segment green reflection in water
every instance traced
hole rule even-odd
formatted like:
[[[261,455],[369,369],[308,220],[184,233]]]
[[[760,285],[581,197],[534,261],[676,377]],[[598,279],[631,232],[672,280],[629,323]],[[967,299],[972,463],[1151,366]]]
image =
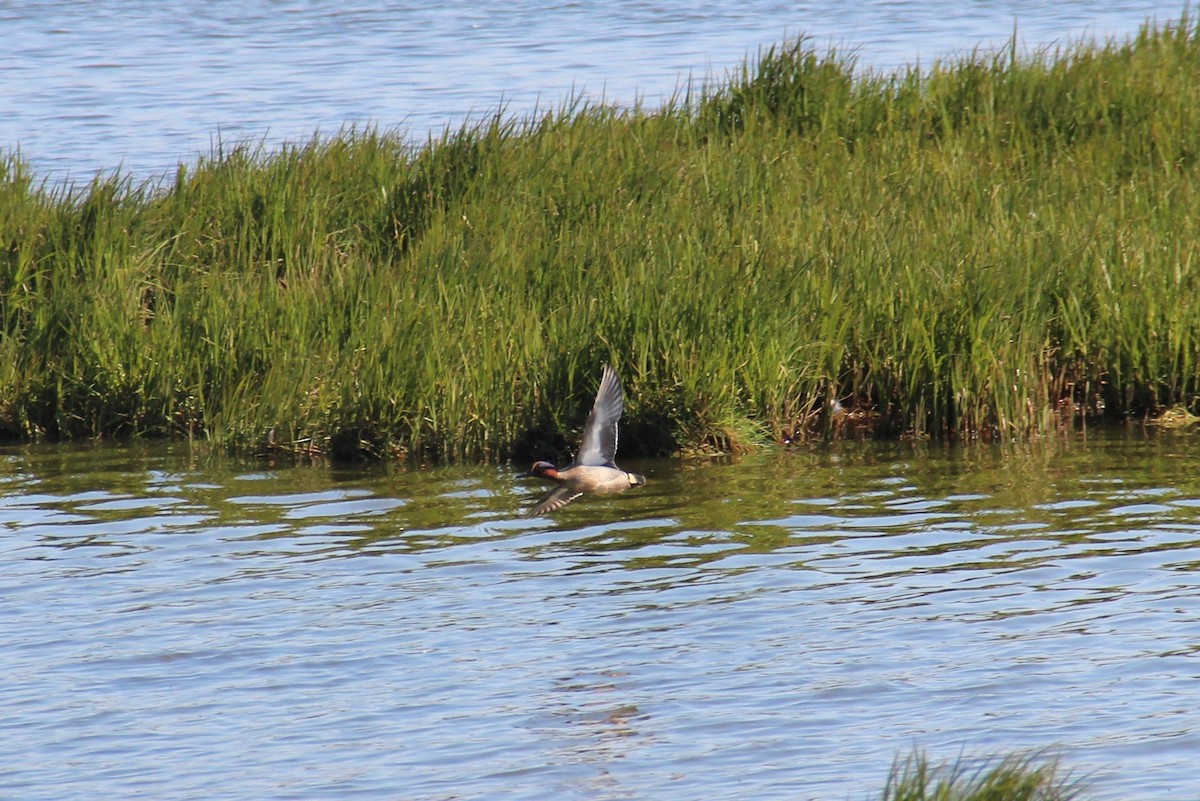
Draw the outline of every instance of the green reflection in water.
[[[629,464],[649,477],[648,487],[619,497],[587,499],[544,521],[520,517],[541,486],[516,477],[517,469],[473,465],[412,469],[392,464],[350,469],[328,466],[283,466],[229,458],[180,444],[19,446],[5,449],[0,460],[0,492],[10,525],[22,526],[22,509],[29,510],[28,524],[51,509],[75,522],[54,534],[60,545],[136,543],[137,534],[159,529],[216,528],[223,536],[263,543],[307,557],[478,549],[478,559],[512,548],[507,557],[535,560],[572,554],[638,569],[757,564],[752,558],[796,554],[795,564],[834,559],[844,552],[901,558],[946,556],[945,569],[1023,567],[1055,556],[1055,547],[1088,544],[1091,554],[1168,549],[1192,542],[1200,509],[1200,451],[1190,433],[1131,429],[1012,447],[859,442],[765,451],[743,457],[694,461],[660,460]],[[80,534],[84,520],[101,526]]]

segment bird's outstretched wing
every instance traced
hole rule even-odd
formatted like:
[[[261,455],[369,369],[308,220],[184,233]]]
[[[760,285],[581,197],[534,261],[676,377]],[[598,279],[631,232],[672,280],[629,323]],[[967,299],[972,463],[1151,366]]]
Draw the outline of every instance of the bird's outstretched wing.
[[[583,493],[571,490],[563,486],[558,486],[540,500],[525,516],[530,517],[537,516],[558,510],[582,495]]]
[[[601,381],[593,407],[587,419],[578,453],[575,460],[576,464],[594,466],[615,466],[614,461],[618,438],[618,422],[623,412],[623,392],[619,377],[610,365],[604,365]]]

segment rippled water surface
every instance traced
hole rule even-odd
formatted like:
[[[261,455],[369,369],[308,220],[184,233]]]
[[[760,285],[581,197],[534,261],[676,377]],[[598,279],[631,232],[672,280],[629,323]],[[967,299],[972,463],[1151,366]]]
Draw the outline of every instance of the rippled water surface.
[[[0,456],[0,797],[34,799],[156,798],[577,799],[860,799],[878,796],[892,758],[919,746],[939,759],[1050,746],[1092,783],[1092,799],[1200,798],[1200,447],[1194,434],[1127,433],[1011,452],[864,442],[769,453],[735,461],[630,463],[651,479],[646,489],[615,498],[582,500],[547,520],[518,517],[538,489],[503,467],[349,470],[226,461],[184,447],[8,447]]]
[[[607,2],[423,2],[377,3],[282,0],[240,3],[46,0],[0,4],[0,149],[17,149],[42,177],[88,181],[96,172],[120,168],[139,177],[157,176],[212,150],[214,141],[264,140],[267,144],[307,138],[317,129],[330,133],[351,122],[408,130],[415,139],[503,107],[522,116],[537,107],[555,107],[574,93],[627,105],[639,97],[654,106],[692,78],[722,77],[759,48],[805,34],[822,50],[832,44],[856,53],[861,66],[885,69],[1003,43],[1015,31],[1028,48],[1089,38],[1128,37],[1147,19],[1177,20],[1186,5],[1180,0],[1117,0],[1113,2],[824,0],[820,2],[749,1],[736,3],[622,0]]]

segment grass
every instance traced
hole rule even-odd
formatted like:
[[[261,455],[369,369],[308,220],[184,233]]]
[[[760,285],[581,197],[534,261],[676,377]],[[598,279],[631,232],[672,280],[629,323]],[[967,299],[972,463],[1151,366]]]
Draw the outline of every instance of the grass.
[[[521,119],[498,114],[412,147],[400,133],[358,128],[265,152],[251,145],[223,147],[170,178],[140,183],[121,175],[101,175],[87,185],[47,185],[14,156],[0,158],[0,432],[11,438],[201,436],[233,448],[437,459],[494,459],[562,449],[582,421],[604,360],[619,368],[628,394],[621,452],[654,453],[843,434],[852,429],[880,436],[1011,439],[1039,436],[1088,420],[1136,418],[1200,405],[1200,173],[1200,27],[1186,15],[1176,23],[1145,28],[1130,42],[1079,43],[1030,55],[978,53],[894,74],[857,73],[852,59],[784,42],[717,85],[684,88],[663,107],[621,109],[575,102]],[[852,414],[828,414],[834,399]]]
[[[1033,755],[1014,755],[999,759],[976,761],[962,761],[945,765],[932,765],[924,755],[917,752],[894,764],[882,797],[884,801],[1069,801],[1082,797],[1083,787],[1080,782],[1061,777],[1056,764]]]

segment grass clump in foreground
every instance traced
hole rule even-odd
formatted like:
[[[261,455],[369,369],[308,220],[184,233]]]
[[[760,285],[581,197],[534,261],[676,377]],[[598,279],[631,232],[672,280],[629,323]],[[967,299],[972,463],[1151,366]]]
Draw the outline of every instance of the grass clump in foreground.
[[[0,432],[19,437],[204,436],[233,447],[404,454],[421,458],[497,458],[564,444],[585,413],[603,360],[615,363],[627,388],[623,453],[719,447],[840,430],[823,412],[836,398],[877,435],[1011,438],[1036,435],[1085,416],[1127,418],[1174,406],[1195,410],[1200,392],[1200,174],[1200,29],[1187,17],[1122,43],[1080,44],[1027,57],[973,54],[926,69],[856,76],[852,61],[790,43],[767,51],[724,84],[686,92],[654,111],[578,104],[520,120],[497,115],[412,148],[399,134],[358,129],[265,153],[248,146],[222,149],[158,183],[104,175],[85,187],[45,186],[12,156],[0,163]]]
[[[1042,761],[1036,756],[1015,755],[996,760],[977,762],[960,761],[949,765],[931,765],[925,756],[917,752],[894,764],[882,797],[883,801],[1076,801],[1082,798],[1083,787],[1080,782],[1061,777],[1055,763]]]

